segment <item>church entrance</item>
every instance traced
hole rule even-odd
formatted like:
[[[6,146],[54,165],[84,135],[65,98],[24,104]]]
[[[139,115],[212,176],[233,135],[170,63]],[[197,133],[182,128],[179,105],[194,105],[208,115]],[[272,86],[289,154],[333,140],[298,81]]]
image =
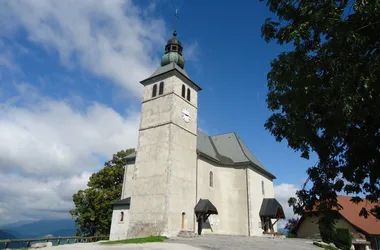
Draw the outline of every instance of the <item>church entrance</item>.
[[[264,232],[269,232],[267,231],[273,232],[274,230],[273,226],[276,224],[279,219],[284,219],[285,217],[283,209],[279,202],[276,199],[272,198],[264,198],[262,204],[259,214],[260,215],[262,228]],[[272,219],[276,219],[277,220],[273,223],[272,224]]]
[[[185,221],[185,212],[182,212],[181,228],[183,230],[185,226],[184,227]]]
[[[203,223],[207,221],[208,217],[212,214],[218,214],[218,212],[215,206],[207,199],[200,199],[196,206],[195,205],[194,211],[197,219],[198,225],[198,235],[201,235],[203,226]]]

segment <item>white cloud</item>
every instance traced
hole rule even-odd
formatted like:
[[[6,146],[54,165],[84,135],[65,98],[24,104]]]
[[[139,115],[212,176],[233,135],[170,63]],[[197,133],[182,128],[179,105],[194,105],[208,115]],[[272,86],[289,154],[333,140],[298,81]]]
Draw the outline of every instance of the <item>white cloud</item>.
[[[96,102],[89,104],[85,97],[72,96],[58,100],[40,94],[36,88],[29,84],[21,83],[14,85],[18,95],[10,96],[4,84],[0,84],[0,95],[9,97],[4,103],[0,101],[0,204],[1,224],[22,220],[46,218],[69,217],[68,209],[72,209],[72,194],[85,187],[91,173],[102,166],[99,159],[109,159],[114,152],[136,146],[140,114],[133,107],[126,107],[127,113],[122,115],[109,106]],[[53,56],[57,55],[65,68],[72,69],[78,67],[91,75],[103,77],[122,87],[121,93],[125,96],[141,98],[142,88],[139,81],[149,76],[158,66],[162,50],[167,39],[164,21],[154,17],[156,3],[151,2],[143,11],[127,0],[70,0],[60,1],[40,0],[36,1],[6,0],[0,2],[0,38],[4,37],[7,43],[0,41],[0,67],[11,71],[20,70],[19,56],[25,56],[42,63],[37,50],[27,49],[16,43],[18,36],[26,34],[26,39],[46,50]],[[196,60],[198,44],[194,43],[188,47],[188,60]],[[80,83],[71,75],[57,77],[67,77],[67,86]],[[40,75],[41,87],[50,84],[47,77]],[[23,76],[28,76],[26,70]]]
[[[199,46],[197,41],[194,41],[193,43],[186,45],[184,45],[185,49],[184,50],[184,56],[187,61],[192,61],[196,62],[199,61]]]
[[[52,52],[57,51],[63,64],[68,67],[76,67],[78,62],[81,67],[99,76],[105,77],[130,90],[131,95],[140,98],[141,94],[141,87],[138,82],[151,74],[158,64],[156,54],[157,48],[162,48],[165,41],[165,26],[163,21],[152,17],[142,19],[143,14],[131,1],[119,0],[87,0],[79,1],[75,0],[55,1],[46,0],[32,1],[9,0],[0,2],[0,24],[3,28],[0,34],[12,37],[20,28],[26,30],[29,40],[41,45]],[[0,62],[9,67],[13,67],[8,59],[0,56]],[[154,6],[149,8],[154,9]]]
[[[122,116],[110,108],[99,103],[95,103],[79,111],[63,100],[52,100],[48,98],[39,96],[24,84],[18,86],[20,90],[20,101],[29,100],[28,106],[12,106],[4,105],[0,110],[0,165],[2,169],[15,170],[19,171],[23,174],[41,176],[48,176],[52,175],[67,176],[87,170],[91,170],[99,164],[95,154],[108,157],[119,150],[129,147],[135,147],[137,139],[137,129],[139,121],[139,113],[133,113],[128,116]]]
[[[286,224],[287,220],[298,216],[295,216],[291,207],[289,207],[288,203],[288,199],[291,197],[295,197],[295,193],[300,188],[294,184],[282,183],[280,184],[275,186],[274,188],[275,198],[279,201],[283,208],[285,213],[286,218],[287,219],[278,221],[278,228],[284,228]]]
[[[1,68],[4,68],[12,72],[17,72],[17,73],[21,72],[21,71],[18,65],[16,64],[12,54],[8,47],[6,48],[3,41],[1,39],[0,42],[0,71],[1,73]]]
[[[112,154],[122,149],[136,147],[138,128],[140,117],[139,113],[131,113],[127,115],[122,115],[116,112],[111,108],[99,103],[94,103],[79,110],[75,108],[66,100],[54,100],[40,95],[28,84],[17,84],[18,96],[14,97],[11,105],[7,104],[0,105],[0,208],[5,219],[1,222],[24,219],[29,216],[57,217],[62,216],[69,216],[67,211],[73,207],[72,194],[85,187],[91,172],[100,167],[101,163],[98,157],[111,158]]]

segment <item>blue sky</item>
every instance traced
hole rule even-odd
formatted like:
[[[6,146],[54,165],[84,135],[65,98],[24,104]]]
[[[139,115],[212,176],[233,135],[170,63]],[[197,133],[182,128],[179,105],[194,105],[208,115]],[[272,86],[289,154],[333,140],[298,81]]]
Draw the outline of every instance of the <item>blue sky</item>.
[[[271,114],[266,105],[267,83],[266,76],[270,69],[270,61],[283,51],[290,48],[281,46],[273,42],[268,44],[261,38],[260,28],[266,17],[272,16],[265,4],[258,1],[212,1],[188,0],[124,1],[120,0],[84,1],[23,1],[12,0],[0,2],[0,26],[5,27],[0,33],[0,140],[0,215],[4,217],[3,223],[22,219],[67,217],[67,210],[72,207],[71,196],[80,188],[84,188],[90,174],[100,168],[103,162],[119,150],[136,146],[142,87],[138,81],[149,76],[159,65],[166,41],[171,38],[174,22],[174,10],[179,7],[178,38],[184,44],[185,68],[193,81],[203,88],[199,95],[199,127],[210,135],[231,132],[236,132],[266,168],[277,176],[275,182],[276,196],[285,206],[287,198],[306,180],[306,169],[317,162],[314,154],[309,161],[300,158],[300,154],[287,147],[286,142],[278,143],[264,128],[265,121]],[[23,183],[17,188],[10,188],[10,183]],[[34,200],[34,205],[19,206]],[[8,202],[15,196],[19,198]]]

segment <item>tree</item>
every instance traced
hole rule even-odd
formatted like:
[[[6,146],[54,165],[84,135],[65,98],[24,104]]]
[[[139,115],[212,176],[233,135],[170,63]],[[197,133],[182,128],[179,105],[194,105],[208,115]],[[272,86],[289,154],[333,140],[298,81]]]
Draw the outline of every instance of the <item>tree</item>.
[[[74,218],[77,226],[77,235],[83,236],[108,235],[110,230],[112,215],[112,203],[120,200],[121,196],[124,172],[125,161],[125,157],[134,152],[134,149],[127,149],[114,154],[112,160],[105,162],[103,169],[96,173],[92,174],[87,185],[89,187],[84,190],[79,190],[73,197],[75,208],[70,211],[71,216]]]
[[[351,201],[359,203],[362,199],[358,196],[363,195],[371,202],[378,202],[380,195],[380,33],[380,0],[266,0],[267,6],[278,18],[267,18],[262,27],[262,35],[267,42],[274,40],[281,44],[290,44],[292,50],[282,53],[271,62],[271,70],[268,74],[268,88],[267,103],[269,109],[273,112],[264,125],[278,141],[286,140],[289,147],[300,152],[302,157],[308,159],[311,151],[318,155],[318,163],[307,170],[311,187],[300,190],[288,201],[295,213],[301,215],[306,209],[310,211],[318,200],[318,210],[329,211],[333,208],[340,208],[336,198],[337,192],[344,192],[354,197]],[[380,219],[380,206],[368,206],[359,213],[365,217],[371,214]]]
[[[289,219],[285,226],[285,229],[290,230],[288,231],[292,231],[295,228],[299,221],[299,218],[293,218]]]

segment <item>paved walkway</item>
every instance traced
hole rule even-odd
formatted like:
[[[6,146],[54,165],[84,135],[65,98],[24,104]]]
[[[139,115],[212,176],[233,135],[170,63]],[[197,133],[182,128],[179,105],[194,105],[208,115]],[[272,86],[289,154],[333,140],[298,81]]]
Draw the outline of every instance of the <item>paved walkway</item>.
[[[173,243],[168,243],[164,242],[162,243],[154,243],[132,244],[120,244],[108,245],[104,245],[97,243],[80,243],[63,245],[57,246],[49,247],[49,250],[126,250],[124,249],[131,250],[200,250],[200,248],[193,247],[185,244]]]
[[[311,244],[311,241],[303,239],[293,239],[289,238],[285,239],[272,239],[261,237],[233,236],[207,235],[203,235],[195,238],[177,238],[169,239],[167,242],[186,244],[192,246],[205,250],[253,250],[251,249],[260,250],[274,249],[283,250],[315,250],[322,249]]]
[[[125,250],[123,249],[132,250],[253,250],[251,249],[260,250],[266,250],[270,249],[283,250],[320,250],[321,248],[312,245],[310,241],[301,239],[270,239],[261,237],[229,236],[204,235],[196,238],[180,238],[176,237],[168,240],[163,243],[126,244],[104,245],[97,243],[84,243],[70,244],[51,247],[51,250]]]

